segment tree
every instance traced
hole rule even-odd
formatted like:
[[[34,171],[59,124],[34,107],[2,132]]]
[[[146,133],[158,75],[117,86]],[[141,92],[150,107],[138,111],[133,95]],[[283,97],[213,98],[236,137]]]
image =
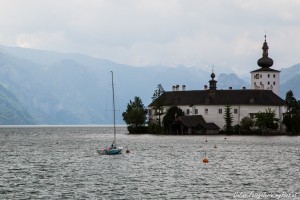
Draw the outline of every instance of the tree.
[[[243,119],[242,117],[241,124],[241,130],[248,131],[250,131],[252,126],[254,125],[254,121],[249,117],[244,117]]]
[[[298,109],[298,103],[296,99],[295,99],[292,91],[291,90],[287,92],[286,95],[285,101],[286,103],[287,113],[295,113]]]
[[[140,98],[136,96],[133,102],[130,100],[131,101],[127,104],[127,108],[126,111],[122,113],[123,119],[127,124],[128,126],[128,131],[131,133],[135,132],[135,133],[140,131],[144,132],[142,127],[144,127],[146,123],[146,119],[147,111],[144,106],[141,99]]]
[[[279,119],[274,117],[276,116],[275,111],[276,110],[271,110],[271,108],[268,108],[264,111],[266,112],[260,112],[256,114],[255,119],[256,117],[255,125],[262,130],[267,130],[271,129],[274,130],[278,128],[279,127],[278,123]]]
[[[158,117],[157,125],[158,123],[160,127],[161,125],[161,117],[164,113],[163,114],[164,98],[162,96],[165,91],[164,90],[161,84],[159,84],[158,83],[157,88],[154,92],[152,99],[152,102],[155,102],[154,108],[155,112],[155,115],[159,116]]]
[[[165,129],[168,133],[172,133],[175,127],[175,122],[174,124],[176,117],[181,116],[185,115],[184,114],[184,113],[181,109],[176,106],[174,106],[170,107],[167,111],[166,114],[163,119],[163,125]]]
[[[225,111],[224,116],[225,124],[224,128],[225,132],[229,133],[233,131],[233,125],[232,127],[233,119],[232,113],[231,111],[231,107],[230,105],[226,105],[225,107]]]
[[[286,127],[288,132],[297,133],[299,133],[300,131],[300,123],[299,125],[300,117],[300,110],[299,112],[300,107],[300,103],[294,98],[293,93],[291,90],[286,93],[286,97],[285,99],[287,111],[284,115],[283,119],[283,123],[284,123]]]

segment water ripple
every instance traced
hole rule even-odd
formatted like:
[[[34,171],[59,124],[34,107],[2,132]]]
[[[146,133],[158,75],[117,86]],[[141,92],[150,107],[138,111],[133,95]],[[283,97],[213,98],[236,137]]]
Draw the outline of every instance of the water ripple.
[[[230,136],[225,141],[223,136],[166,136],[144,135],[126,135],[124,129],[119,128],[118,140],[120,144],[129,146],[131,153],[114,156],[99,156],[96,152],[97,147],[106,147],[112,141],[111,128],[88,127],[82,128],[0,128],[0,135],[0,153],[1,159],[0,166],[0,199],[234,199],[236,193],[248,194],[253,193],[261,194],[265,192],[269,194],[292,193],[299,193],[300,172],[299,168],[300,158],[299,147],[300,137],[288,137]],[[209,159],[209,163],[205,164],[202,162],[205,152]],[[208,142],[204,142],[207,137]]]

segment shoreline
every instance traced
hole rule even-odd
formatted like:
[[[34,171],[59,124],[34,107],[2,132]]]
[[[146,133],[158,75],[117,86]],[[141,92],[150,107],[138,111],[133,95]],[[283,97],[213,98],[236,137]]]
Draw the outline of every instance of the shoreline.
[[[90,128],[105,127],[112,127],[114,126],[109,124],[107,125],[0,125],[0,128],[52,128],[50,127],[57,128],[73,128],[71,127],[78,128],[85,128],[92,127]],[[116,127],[122,127],[126,128],[128,126],[126,125],[116,125]]]
[[[126,134],[133,135],[140,135],[147,134],[151,135],[168,136],[300,136],[300,133],[294,134],[289,133],[271,134],[255,134],[251,133],[247,134],[223,134],[225,133],[219,134],[163,134],[145,133],[128,133]]]

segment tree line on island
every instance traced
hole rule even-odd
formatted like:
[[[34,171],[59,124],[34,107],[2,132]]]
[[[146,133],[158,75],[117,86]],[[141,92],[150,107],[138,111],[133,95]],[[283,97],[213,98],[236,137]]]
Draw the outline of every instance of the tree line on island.
[[[162,98],[158,98],[165,92],[161,84],[158,84],[156,89],[152,97],[152,102],[156,101],[155,108],[157,118],[155,122],[147,121],[147,116],[148,110],[144,105],[140,97],[134,97],[134,100],[128,103],[126,111],[122,113],[123,119],[127,125],[129,133],[139,133],[162,134],[173,134],[173,131],[176,118],[185,114],[178,106],[171,106],[164,114],[163,109],[164,103]],[[233,116],[231,110],[231,105],[226,105],[224,111],[225,111],[223,116],[225,124],[220,133],[229,134],[260,134],[263,132],[271,132],[277,130],[279,126],[279,120],[276,116],[275,111],[268,108],[263,112],[256,113],[254,119],[247,117],[241,118],[240,124],[233,125]],[[286,111],[283,117],[283,121],[282,121],[286,128],[286,132],[289,134],[300,134],[300,100],[296,100],[291,90],[286,93],[285,103]]]

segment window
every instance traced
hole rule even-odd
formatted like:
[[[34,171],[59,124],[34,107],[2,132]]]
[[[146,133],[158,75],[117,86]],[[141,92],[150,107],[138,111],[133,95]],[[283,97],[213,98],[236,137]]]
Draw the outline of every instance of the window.
[[[188,108],[186,111],[187,115],[191,114],[190,113],[190,110]]]
[[[268,85],[270,85],[270,82],[268,82]]]
[[[270,74],[268,74],[268,78],[270,78]]]
[[[196,114],[198,114],[198,109],[195,109],[194,112]]]
[[[234,109],[234,114],[237,114],[238,113],[238,109]]]
[[[255,118],[255,113],[250,113],[250,118],[253,119]]]
[[[260,78],[262,78],[262,74],[260,74]]]
[[[249,103],[254,103],[254,98],[250,98],[249,101]]]
[[[273,82],[273,85],[275,85],[275,82]]]
[[[219,109],[219,114],[222,114],[222,109]]]
[[[275,76],[277,75],[273,74],[273,78],[275,78]]]
[[[254,78],[257,79],[259,79],[259,74],[255,74]]]
[[[205,109],[205,114],[208,114],[208,109]]]

